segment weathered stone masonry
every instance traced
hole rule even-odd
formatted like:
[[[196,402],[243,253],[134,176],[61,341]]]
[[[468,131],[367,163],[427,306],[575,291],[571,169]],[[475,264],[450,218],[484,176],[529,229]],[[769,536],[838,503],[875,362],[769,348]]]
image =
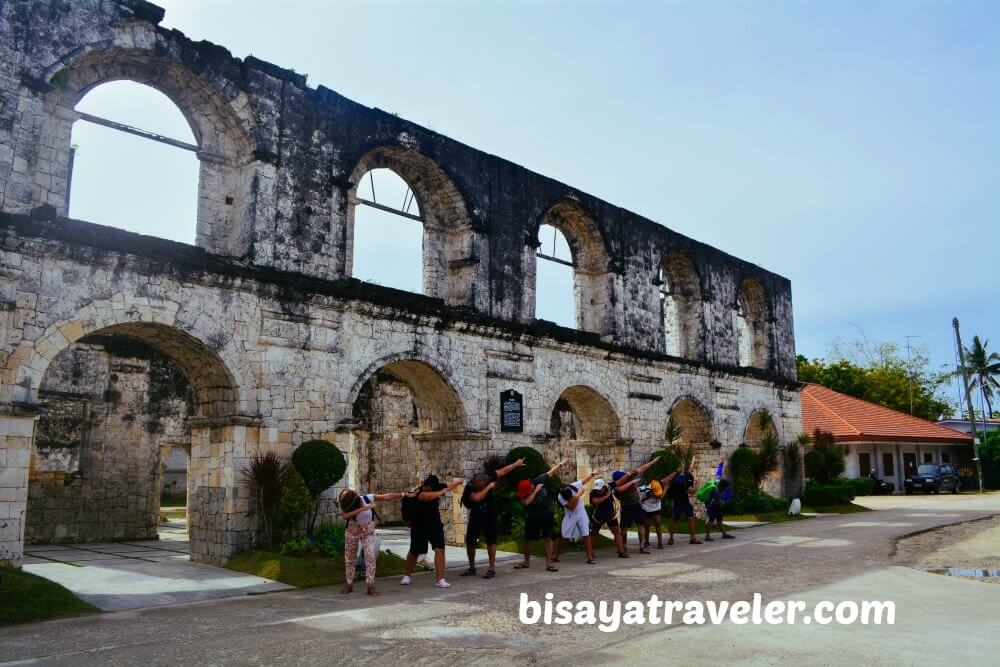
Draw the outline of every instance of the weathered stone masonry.
[[[324,87],[308,88],[303,75],[158,27],[163,11],[143,1],[21,2],[0,5],[0,347],[0,561],[20,561],[26,525],[46,539],[103,539],[143,534],[150,505],[142,491],[129,492],[130,504],[85,530],[86,516],[66,518],[61,505],[41,510],[31,500],[48,467],[86,483],[94,508],[123,495],[106,485],[82,439],[64,438],[65,457],[44,454],[47,423],[81,403],[99,408],[105,395],[61,396],[65,358],[112,340],[117,352],[103,362],[108,369],[128,358],[125,341],[171,360],[190,388],[185,397],[164,398],[146,354],[126,392],[141,410],[152,393],[172,404],[170,426],[121,434],[121,406],[101,407],[119,433],[91,435],[105,443],[102,465],[156,471],[147,456],[180,433],[190,438],[189,510],[193,559],[216,563],[250,544],[254,533],[239,472],[248,456],[265,448],[287,455],[305,438],[326,438],[349,455],[348,484],[386,490],[428,474],[468,476],[486,455],[530,444],[550,458],[573,456],[578,472],[638,462],[662,445],[669,416],[684,424],[684,441],[713,457],[744,442],[752,413],[763,408],[774,414],[784,443],[800,430],[789,281],[605,202],[382,111],[361,106]],[[201,160],[196,248],[66,218],[70,135],[77,101],[93,86],[123,77],[153,86],[169,96],[191,121]],[[424,295],[358,283],[350,278],[356,184],[368,169],[390,167],[412,187],[424,222]],[[573,252],[578,331],[534,320],[536,229],[547,222],[564,232]],[[525,395],[525,432],[500,433],[498,395],[509,388]],[[107,443],[140,442],[131,462],[108,462],[108,456],[130,454]],[[447,513],[451,538],[462,537],[457,495]]]

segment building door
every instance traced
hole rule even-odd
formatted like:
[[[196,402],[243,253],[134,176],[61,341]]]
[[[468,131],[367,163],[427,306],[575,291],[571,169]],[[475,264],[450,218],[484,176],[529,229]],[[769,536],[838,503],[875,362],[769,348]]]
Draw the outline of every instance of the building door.
[[[893,478],[895,477],[894,453],[890,452],[883,452],[883,463],[882,474],[884,479]]]
[[[916,473],[917,463],[916,453],[912,452],[904,452],[903,454],[904,476],[911,476]]]
[[[871,462],[871,455],[867,452],[859,452],[858,456],[859,464],[858,477],[865,477],[869,475],[872,469]]]
[[[932,463],[933,461],[933,454],[930,452],[924,452],[923,455],[923,462],[926,463]]]

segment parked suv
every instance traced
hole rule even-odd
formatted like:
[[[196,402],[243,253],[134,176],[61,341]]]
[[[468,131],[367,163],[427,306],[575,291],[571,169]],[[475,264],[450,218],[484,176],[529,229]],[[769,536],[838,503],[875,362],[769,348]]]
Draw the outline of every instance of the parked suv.
[[[904,483],[905,493],[910,494],[915,491],[924,491],[928,493],[939,493],[948,489],[953,493],[958,493],[960,489],[960,483],[958,473],[954,466],[950,464],[925,463],[919,465],[915,474],[906,478]]]

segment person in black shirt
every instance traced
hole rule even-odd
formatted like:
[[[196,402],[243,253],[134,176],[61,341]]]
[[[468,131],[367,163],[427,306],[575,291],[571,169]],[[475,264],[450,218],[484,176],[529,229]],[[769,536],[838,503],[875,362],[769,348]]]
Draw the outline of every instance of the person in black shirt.
[[[696,536],[695,531],[694,509],[689,498],[696,492],[694,485],[694,478],[690,471],[694,464],[694,457],[692,462],[686,466],[683,473],[677,475],[669,484],[668,493],[672,502],[672,512],[667,545],[673,545],[677,520],[686,517],[689,525],[690,544],[703,544]]]
[[[544,539],[546,558],[546,570],[552,572],[558,571],[552,564],[553,552],[552,534],[554,518],[553,509],[545,486],[549,479],[563,466],[567,465],[570,461],[566,459],[552,467],[545,473],[532,480],[520,480],[517,489],[517,494],[526,508],[527,515],[525,522],[523,562],[515,565],[515,569],[525,569],[529,567],[533,540]]]
[[[434,551],[436,586],[440,588],[449,588],[450,584],[444,579],[445,559],[445,543],[443,525],[440,515],[439,499],[462,484],[464,480],[455,478],[450,484],[444,485],[436,475],[430,475],[423,482],[421,487],[409,496],[417,498],[418,506],[416,515],[411,526],[410,547],[406,559],[405,574],[399,584],[408,585],[412,582],[412,575],[418,556],[427,553],[428,541]]]
[[[495,577],[495,558],[499,529],[493,492],[499,479],[514,470],[525,465],[523,457],[508,465],[499,469],[493,474],[486,472],[476,474],[463,490],[462,504],[469,510],[469,515],[466,536],[466,545],[469,567],[461,576],[476,576],[475,557],[480,534],[484,537],[489,558],[489,569],[483,577],[489,579]]]

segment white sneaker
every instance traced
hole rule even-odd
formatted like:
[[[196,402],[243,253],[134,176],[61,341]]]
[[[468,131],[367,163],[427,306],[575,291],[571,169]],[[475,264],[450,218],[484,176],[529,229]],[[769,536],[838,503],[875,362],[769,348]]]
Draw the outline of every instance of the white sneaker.
[[[451,584],[446,581],[446,580],[442,578],[436,582],[435,586],[439,588],[450,588]]]
[[[403,576],[401,580],[400,581],[400,585],[410,585],[412,580],[410,576]]]

